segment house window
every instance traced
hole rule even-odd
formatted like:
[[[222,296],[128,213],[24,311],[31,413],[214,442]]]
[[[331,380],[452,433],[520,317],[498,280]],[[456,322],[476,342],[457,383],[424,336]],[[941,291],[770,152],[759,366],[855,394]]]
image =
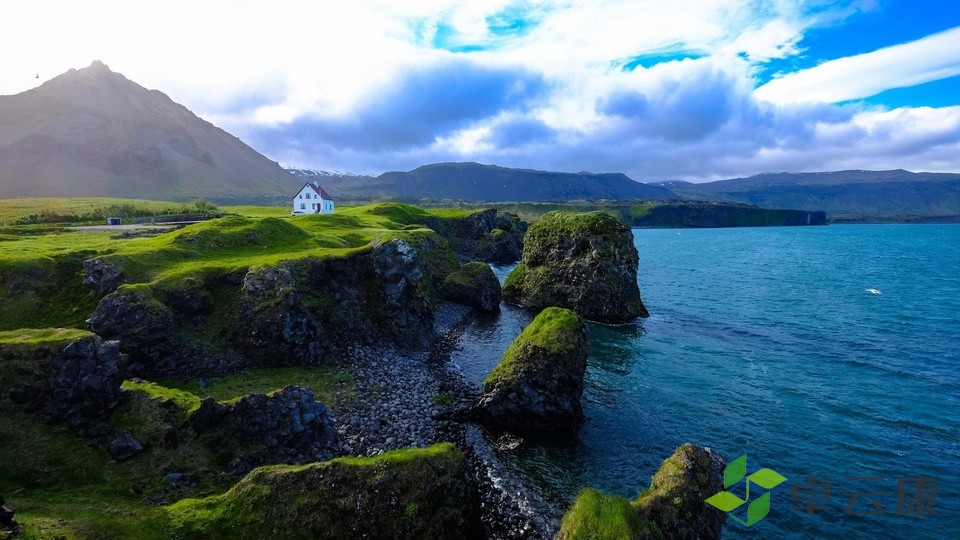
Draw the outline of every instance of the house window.
[[[300,207],[302,210],[306,208],[305,203],[301,203],[300,206]]]
[[[302,193],[300,196],[299,194],[299,198],[302,199],[303,197]]]

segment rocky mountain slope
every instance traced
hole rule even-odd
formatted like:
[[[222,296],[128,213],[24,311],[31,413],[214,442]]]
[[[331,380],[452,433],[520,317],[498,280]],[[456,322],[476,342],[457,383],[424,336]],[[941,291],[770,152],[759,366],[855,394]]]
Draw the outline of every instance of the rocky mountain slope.
[[[16,95],[0,96],[0,198],[101,196],[176,199],[199,197],[224,199],[284,195],[294,190],[297,182],[283,169],[230,134],[200,118],[159,91],[147,89],[112,71],[100,61],[86,68],[69,71],[35,88]]]

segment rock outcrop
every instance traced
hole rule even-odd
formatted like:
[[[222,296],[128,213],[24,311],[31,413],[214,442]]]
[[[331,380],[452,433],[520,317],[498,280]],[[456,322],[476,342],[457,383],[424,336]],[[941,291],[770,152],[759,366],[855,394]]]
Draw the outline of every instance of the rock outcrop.
[[[36,367],[30,381],[20,383],[10,392],[11,401],[43,412],[49,422],[65,422],[82,435],[94,435],[87,432],[108,418],[121,399],[120,385],[123,381],[127,359],[126,355],[121,353],[117,341],[104,341],[95,335],[74,340],[51,359],[48,365]]]
[[[466,263],[458,270],[448,274],[440,289],[441,298],[473,307],[485,312],[492,312],[499,311],[501,299],[501,289],[499,281],[488,264],[481,262]]]
[[[83,284],[97,300],[115,291],[123,282],[125,278],[124,274],[116,267],[106,262],[101,258],[94,258],[83,262]]]
[[[477,519],[478,500],[474,488],[467,478],[467,465],[463,454],[450,443],[442,443],[425,449],[395,450],[372,458],[343,458],[301,466],[269,466],[256,469],[223,495],[179,501],[168,508],[177,536],[189,538],[421,538],[428,539],[477,537],[479,530]]]
[[[726,514],[705,503],[706,499],[723,490],[722,476],[725,463],[716,451],[687,443],[679,447],[660,467],[653,477],[649,488],[632,501],[612,495],[606,495],[591,489],[584,490],[564,517],[557,538],[563,540],[586,538],[603,538],[648,539],[673,538],[684,540],[706,540],[719,538]]]
[[[140,440],[129,431],[124,431],[117,436],[108,446],[108,451],[115,460],[120,461],[124,461],[144,452],[144,447]]]
[[[499,212],[495,209],[487,209],[469,215],[463,218],[446,218],[428,217],[424,220],[424,224],[437,232],[449,242],[451,247],[463,261],[481,261],[498,264],[510,263],[520,259],[523,247],[523,239],[527,229],[527,223],[521,220],[516,214]]]
[[[507,278],[502,292],[506,301],[536,311],[549,306],[558,306],[572,309],[586,319],[607,323],[619,323],[649,315],[641,299],[637,282],[638,254],[634,245],[631,230],[611,215],[601,212],[582,213],[548,212],[531,227],[526,235],[522,261]]]
[[[313,391],[292,385],[272,394],[255,393],[246,396],[231,404],[222,404],[208,398],[202,401],[199,408],[190,415],[187,423],[198,433],[214,432],[221,444],[231,443],[240,448],[258,447],[264,449],[252,461],[274,462],[283,460],[272,454],[283,453],[285,458],[300,455],[308,456],[311,461],[331,458],[339,448],[339,437],[327,407],[322,403],[315,401]]]
[[[581,402],[588,351],[588,340],[583,320],[574,312],[567,309],[552,307],[543,310],[508,348],[501,360],[483,383],[483,393],[477,404],[477,412],[482,421],[519,433],[568,434],[577,431],[584,421]]]
[[[138,287],[133,289],[118,290],[102,298],[87,323],[93,332],[105,338],[119,341],[123,351],[129,355],[129,369],[132,374],[145,374],[173,375],[193,363],[182,360],[193,351],[184,346],[177,337],[176,318],[172,310],[155,298],[151,290],[146,287]],[[195,368],[189,370],[188,374],[194,372]]]
[[[312,389],[289,386],[272,394],[252,394],[245,396],[235,403],[222,406],[226,411],[220,424],[223,435],[245,447],[259,445],[268,450],[279,448],[291,453],[306,453],[313,459],[330,459],[340,446],[337,432],[326,406],[313,398]],[[193,420],[192,424],[196,427],[197,422]]]
[[[433,337],[433,312],[438,290],[447,273],[457,267],[456,256],[436,234],[425,234],[372,242],[369,248],[340,257],[308,258],[214,276],[188,278],[178,285],[126,286],[102,298],[88,321],[91,330],[105,338],[120,340],[122,350],[130,355],[130,373],[145,378],[185,378],[219,376],[252,367],[272,367],[321,363],[329,352],[358,343],[385,343],[405,349],[425,348]]]
[[[120,400],[120,386],[124,378],[126,356],[120,352],[118,341],[104,341],[95,336],[77,340],[68,345],[59,356],[54,359],[54,366],[58,368],[58,374],[53,380],[51,397],[44,408],[45,415],[54,420],[64,420],[74,427],[89,426],[107,418]]]

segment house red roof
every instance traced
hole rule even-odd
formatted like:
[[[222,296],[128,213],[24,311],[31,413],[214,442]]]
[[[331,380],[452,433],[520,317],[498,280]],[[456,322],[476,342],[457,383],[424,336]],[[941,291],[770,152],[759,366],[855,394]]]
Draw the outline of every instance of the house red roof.
[[[310,187],[313,191],[319,195],[321,199],[333,201],[333,198],[321,187],[316,183],[308,183],[303,187]],[[303,188],[297,192],[303,191]]]

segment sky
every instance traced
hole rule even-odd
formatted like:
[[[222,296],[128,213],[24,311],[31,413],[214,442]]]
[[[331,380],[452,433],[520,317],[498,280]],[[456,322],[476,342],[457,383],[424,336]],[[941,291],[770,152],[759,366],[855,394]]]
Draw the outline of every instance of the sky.
[[[65,71],[100,60],[140,85],[161,91],[285,166],[374,174],[445,161],[474,161],[505,166],[563,171],[622,172],[639,181],[704,181],[763,173],[900,168],[915,171],[960,172],[960,2],[944,0],[521,0],[366,0],[305,2],[236,0],[84,1],[6,0],[0,38],[0,96],[25,91]]]

